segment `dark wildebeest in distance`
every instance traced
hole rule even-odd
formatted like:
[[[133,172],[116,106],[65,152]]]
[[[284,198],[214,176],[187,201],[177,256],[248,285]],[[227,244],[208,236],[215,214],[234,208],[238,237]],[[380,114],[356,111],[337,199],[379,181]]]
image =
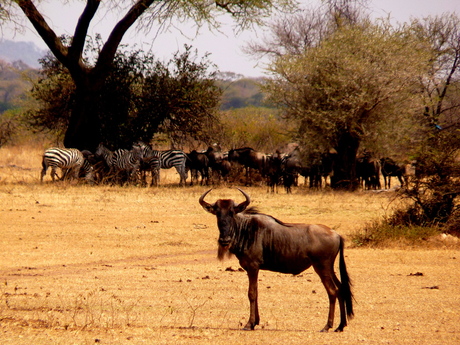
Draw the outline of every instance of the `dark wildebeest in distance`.
[[[272,155],[267,156],[267,159],[265,172],[267,180],[268,191],[274,193],[276,192],[277,187],[282,179],[283,170],[282,169],[283,158],[281,153],[278,150]]]
[[[209,158],[205,153],[194,150],[187,154],[188,158],[186,164],[186,168],[191,170],[191,180],[190,184],[192,187],[194,179],[198,184],[199,175],[201,175],[201,180],[200,184],[202,185],[204,184],[209,185]]]
[[[228,183],[228,177],[231,171],[231,164],[225,154],[220,151],[220,148],[216,148],[210,145],[205,153],[209,160],[210,176],[211,180],[214,180],[215,176],[217,179],[217,183],[220,183],[221,179]]]
[[[347,324],[347,318],[353,318],[353,296],[351,290],[351,284],[347,271],[344,259],[344,239],[333,230],[324,225],[285,223],[271,216],[259,213],[254,208],[246,209],[250,203],[250,197],[240,189],[246,200],[238,204],[230,199],[220,199],[211,204],[203,200],[211,189],[198,198],[200,205],[207,211],[217,216],[217,222],[219,230],[218,249],[218,258],[223,259],[225,255],[234,254],[238,259],[241,266],[246,270],[249,280],[249,286],[248,295],[250,303],[250,314],[249,319],[244,329],[253,330],[255,326],[259,324],[258,299],[258,274],[260,269],[297,275],[312,266],[320,277],[329,297],[329,312],[327,322],[322,331],[327,331],[333,327],[335,304],[338,297],[340,308],[340,323],[336,331],[342,331]],[[334,271],[334,262],[339,253],[340,282]]]
[[[395,175],[398,179],[402,189],[404,186],[404,180],[406,169],[406,165],[402,164],[397,164],[393,159],[389,157],[385,157],[380,160],[381,164],[381,168],[382,174],[384,178],[384,184],[386,189],[391,189],[391,177]]]
[[[365,150],[362,155],[358,156],[356,162],[356,172],[357,176],[362,186],[364,184],[363,188],[369,190],[373,189],[376,190],[381,189],[380,176],[381,165],[379,160],[373,157],[371,153]]]
[[[250,186],[251,182],[250,173],[251,169],[257,170],[263,177],[266,164],[266,155],[253,149],[248,147],[233,149],[229,151],[228,155],[228,159],[231,163],[236,162],[245,167],[246,171],[246,180],[245,184]]]

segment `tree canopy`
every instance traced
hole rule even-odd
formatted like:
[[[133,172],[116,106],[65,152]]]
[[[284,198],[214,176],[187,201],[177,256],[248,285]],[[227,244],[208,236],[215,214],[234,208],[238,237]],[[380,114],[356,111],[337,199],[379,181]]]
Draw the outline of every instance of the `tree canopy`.
[[[190,20],[196,23],[198,27],[205,25],[212,27],[219,27],[220,13],[229,13],[235,20],[237,27],[244,28],[259,23],[277,8],[284,9],[292,8],[294,1],[288,0],[214,1],[165,1],[143,0],[120,4],[114,1],[86,0],[83,11],[77,23],[70,43],[66,45],[48,23],[44,14],[40,12],[36,5],[39,1],[25,0],[10,0],[3,3],[2,10],[7,14],[2,14],[2,20],[12,20],[18,17],[17,8],[29,20],[54,55],[68,70],[76,88],[75,99],[75,106],[72,111],[64,141],[65,146],[83,149],[94,149],[97,145],[101,138],[101,125],[99,116],[96,110],[96,95],[100,93],[108,76],[118,48],[124,35],[131,26],[137,22],[139,29],[150,30],[154,28],[168,27],[175,20],[183,21]],[[87,33],[90,25],[100,7],[111,12],[121,13],[121,19],[116,23],[107,39],[103,44],[94,63],[88,63],[83,57]],[[62,6],[66,6],[64,1]]]
[[[161,131],[168,134],[172,142],[178,145],[183,144],[184,139],[206,140],[208,134],[206,130],[215,119],[214,113],[219,103],[221,91],[214,83],[214,72],[206,56],[199,61],[196,53],[187,45],[183,53],[178,53],[167,63],[155,61],[154,57],[141,51],[120,51],[116,54],[112,69],[97,99],[97,106],[101,127],[101,141],[112,147],[129,147],[134,140],[150,141],[161,125]],[[76,88],[72,81],[68,70],[49,54],[42,62],[42,76],[35,83],[31,95],[40,102],[38,108],[28,112],[28,119],[31,127],[64,133],[70,119],[72,110],[75,106]],[[98,51],[96,43],[92,49]]]
[[[423,146],[422,142],[436,128],[443,128],[450,116],[450,126],[457,127],[459,122],[453,119],[459,104],[455,94],[458,77],[459,19],[455,14],[415,21],[394,27],[387,18],[373,21],[366,16],[358,0],[325,1],[327,6],[304,11],[274,20],[270,27],[270,33],[259,42],[252,42],[246,49],[257,56],[268,55],[270,61],[267,68],[270,78],[264,87],[271,101],[280,108],[287,118],[298,123],[298,137],[309,150],[334,148],[337,154],[335,182],[343,181],[348,186],[356,180],[355,171],[357,153],[360,148],[370,149],[379,156],[398,155],[399,160],[415,153],[414,148]]]
[[[316,46],[306,49],[301,54],[285,54],[274,59],[268,70],[272,75],[265,87],[272,101],[284,110],[285,116],[299,122],[299,136],[303,142],[320,146],[325,149],[334,148],[342,159],[344,176],[338,177],[348,181],[353,180],[354,157],[363,141],[374,142],[378,136],[385,138],[403,134],[400,130],[385,132],[396,121],[410,121],[415,111],[421,108],[419,93],[419,80],[430,56],[423,40],[419,40],[407,33],[365,21],[358,25],[346,25],[339,28]]]

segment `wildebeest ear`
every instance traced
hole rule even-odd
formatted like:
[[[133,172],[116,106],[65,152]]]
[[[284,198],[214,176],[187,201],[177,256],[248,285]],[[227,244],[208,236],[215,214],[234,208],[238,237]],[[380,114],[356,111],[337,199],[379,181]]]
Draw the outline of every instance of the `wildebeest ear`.
[[[202,207],[208,212],[214,215],[216,214],[216,212],[214,208],[214,205],[209,204],[208,202],[204,201],[205,196],[213,189],[210,189],[204,193],[203,194],[199,199],[199,202]]]
[[[237,189],[245,196],[246,200],[238,205],[234,208],[235,212],[235,213],[239,213],[244,211],[250,203],[250,198],[247,193],[245,193],[242,189],[238,188]]]

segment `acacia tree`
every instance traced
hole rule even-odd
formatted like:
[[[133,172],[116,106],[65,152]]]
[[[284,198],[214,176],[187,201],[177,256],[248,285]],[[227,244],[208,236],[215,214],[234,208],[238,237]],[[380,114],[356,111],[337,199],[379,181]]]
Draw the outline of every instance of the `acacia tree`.
[[[182,54],[177,53],[167,64],[156,60],[152,56],[140,51],[117,51],[111,71],[97,100],[97,109],[101,125],[101,141],[113,148],[130,147],[134,139],[149,142],[161,125],[161,132],[168,134],[172,142],[179,144],[177,138],[184,137],[205,141],[208,135],[205,124],[215,122],[214,114],[219,103],[221,91],[214,83],[215,71],[209,70],[211,66],[206,56],[197,62],[197,53],[192,51],[189,45]],[[50,130],[62,135],[70,119],[76,91],[67,69],[52,56],[42,59],[41,77],[33,84],[32,95],[38,102],[38,107],[27,111],[27,121],[34,130]],[[93,49],[97,51],[98,38]]]
[[[26,0],[10,0],[5,2],[1,9],[6,9],[11,12],[1,18],[9,18],[10,13],[15,11],[17,5],[30,22],[54,55],[69,71],[76,88],[75,103],[64,140],[64,146],[69,147],[76,147],[82,149],[93,149],[101,139],[100,126],[100,120],[96,108],[97,96],[103,87],[118,47],[126,31],[137,21],[142,28],[148,29],[155,25],[166,26],[174,19],[183,20],[194,20],[199,26],[206,23],[215,27],[219,27],[218,15],[223,12],[230,13],[240,27],[245,28],[253,24],[260,23],[263,17],[268,16],[276,5],[286,9],[294,3],[290,0],[264,0],[242,1],[237,0],[219,1],[194,0],[184,1],[136,0],[125,7],[113,1],[109,1],[104,4],[107,11],[125,11],[125,15],[115,25],[103,46],[94,64],[89,64],[83,60],[83,53],[87,34],[89,26],[101,4],[101,0],[87,0],[83,11],[76,25],[72,39],[69,45],[65,45],[48,23],[34,4],[38,1]]]
[[[326,148],[334,148],[337,153],[334,176],[331,182],[334,188],[356,188],[355,168],[357,152],[364,139],[375,137],[375,133],[384,133],[377,128],[385,123],[403,122],[412,117],[415,111],[421,108],[418,82],[428,62],[427,47],[423,41],[405,31],[394,30],[388,25],[376,25],[363,20],[360,24],[345,25],[336,29],[317,45],[304,50],[299,54],[285,54],[273,59],[268,69],[272,75],[265,87],[271,100],[283,108],[287,117],[297,121],[299,126],[299,136],[305,142],[313,142]]]

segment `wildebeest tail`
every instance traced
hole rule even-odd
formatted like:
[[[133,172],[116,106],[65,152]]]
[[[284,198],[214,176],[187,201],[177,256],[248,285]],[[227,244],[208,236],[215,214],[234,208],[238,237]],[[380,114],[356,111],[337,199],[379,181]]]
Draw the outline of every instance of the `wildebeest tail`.
[[[353,318],[354,314],[353,307],[353,294],[351,290],[352,284],[347,271],[344,256],[344,239],[340,236],[340,253],[339,266],[341,281],[340,293],[345,303],[346,312],[349,319]]]

